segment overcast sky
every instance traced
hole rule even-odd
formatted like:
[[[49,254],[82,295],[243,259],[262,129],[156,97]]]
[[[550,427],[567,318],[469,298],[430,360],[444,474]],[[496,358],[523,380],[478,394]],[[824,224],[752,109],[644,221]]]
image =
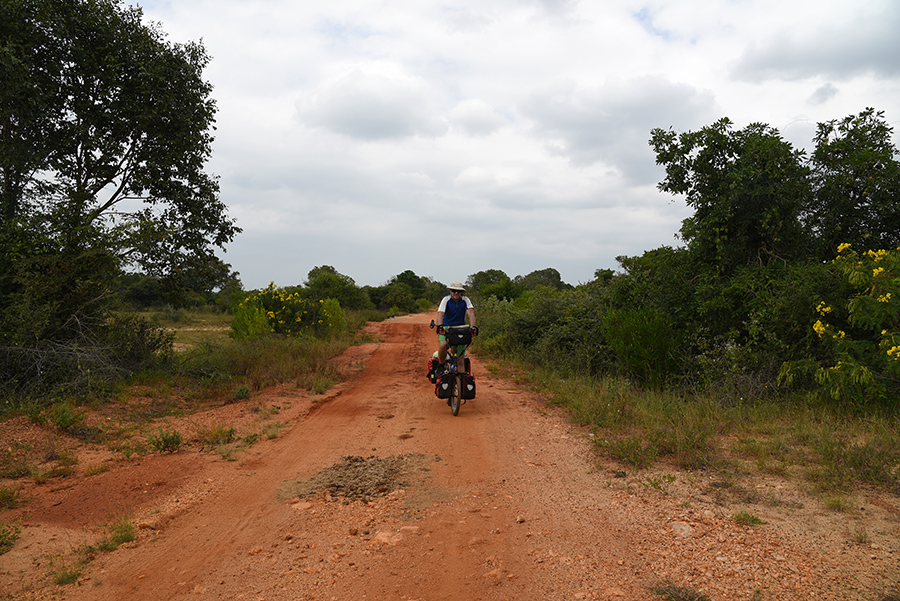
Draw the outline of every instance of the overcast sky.
[[[598,268],[618,268],[615,257],[680,243],[675,236],[688,212],[683,200],[657,191],[662,172],[648,143],[653,127],[696,130],[726,115],[740,128],[757,121],[773,126],[798,148],[810,148],[816,124],[875,107],[895,129],[900,121],[900,3],[895,0],[482,0],[149,0],[141,3],[146,19],[160,23],[172,42],[202,41],[212,58],[206,73],[218,105],[216,140],[209,171],[221,177],[221,197],[243,231],[221,257],[238,271],[246,289],[301,284],[312,267],[329,264],[361,285],[379,285],[407,269],[447,284],[486,269],[500,269],[512,277],[553,266],[571,285],[590,281]]]

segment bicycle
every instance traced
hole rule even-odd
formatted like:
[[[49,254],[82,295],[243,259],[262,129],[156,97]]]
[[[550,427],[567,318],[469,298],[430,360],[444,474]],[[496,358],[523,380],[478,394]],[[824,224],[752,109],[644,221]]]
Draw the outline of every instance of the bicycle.
[[[453,416],[457,416],[461,405],[475,396],[475,383],[470,371],[470,365],[469,358],[465,356],[466,348],[471,342],[472,336],[477,334],[477,329],[466,325],[460,326],[448,326],[438,325],[432,320],[430,326],[433,330],[437,326],[438,333],[446,336],[448,344],[447,357],[442,367],[444,371],[434,381],[438,398],[446,398]],[[433,372],[428,373],[430,377]]]

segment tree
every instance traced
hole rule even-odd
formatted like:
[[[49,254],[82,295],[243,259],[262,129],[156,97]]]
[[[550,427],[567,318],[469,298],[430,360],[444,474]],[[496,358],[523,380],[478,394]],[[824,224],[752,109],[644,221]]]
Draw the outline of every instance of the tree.
[[[544,268],[546,269],[534,271],[525,276],[519,276],[515,278],[515,283],[521,286],[525,289],[534,289],[539,286],[543,286],[556,289],[557,290],[570,289],[571,286],[562,281],[560,273],[554,268]]]
[[[208,290],[234,275],[215,257],[214,248],[222,248],[239,231],[218,197],[218,180],[203,170],[210,155],[216,106],[202,72],[209,59],[200,43],[171,44],[156,25],[143,24],[141,10],[118,0],[3,0],[0,4],[0,383],[0,393],[85,389],[161,357],[171,338],[136,319],[120,319],[111,313],[118,275],[125,269],[156,278],[169,290],[192,289]]]
[[[483,300],[494,296],[500,299],[513,300],[523,293],[524,287],[512,281],[503,270],[489,269],[470,275],[466,280],[467,293],[474,298]]]
[[[760,264],[767,265],[774,261],[785,261],[804,254],[806,239],[798,216],[810,195],[808,170],[803,161],[804,152],[793,149],[772,127],[756,122],[741,130],[733,131],[731,120],[724,118],[698,131],[678,134],[671,130],[653,129],[650,143],[656,153],[656,164],[664,165],[666,176],[658,186],[661,191],[685,195],[687,204],[695,209],[695,214],[682,222],[681,237],[695,256],[726,273],[741,265]]]
[[[209,58],[200,43],[170,44],[156,25],[143,25],[141,9],[122,5],[121,0],[8,0],[0,4],[0,220],[4,258],[12,258],[0,278],[4,293],[14,293],[24,275],[16,268],[21,258],[38,255],[76,257],[83,252],[107,252],[118,265],[132,264],[147,274],[163,278],[174,276],[190,265],[214,257],[212,247],[223,248],[239,230],[218,198],[218,180],[203,170],[210,155],[215,111],[211,85],[201,77]]]
[[[897,150],[892,141],[892,129],[885,121],[882,113],[869,108],[857,115],[818,124],[814,150],[810,162],[815,193],[804,213],[804,218],[815,234],[817,258],[827,260],[833,257],[841,243],[851,243],[860,250],[873,250],[897,247],[900,242],[900,164],[897,160]]]
[[[315,300],[322,300],[330,298],[337,300],[341,307],[349,309],[363,309],[372,307],[373,303],[365,292],[356,286],[355,282],[351,277],[341,274],[333,267],[328,264],[310,269],[305,285],[308,295]]]

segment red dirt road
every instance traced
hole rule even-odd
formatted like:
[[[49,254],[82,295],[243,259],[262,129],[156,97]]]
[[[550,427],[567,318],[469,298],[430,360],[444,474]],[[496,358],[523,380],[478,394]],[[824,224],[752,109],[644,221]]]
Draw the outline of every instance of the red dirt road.
[[[752,509],[769,523],[759,528],[740,527],[730,519],[736,509],[715,504],[699,494],[701,475],[679,474],[670,486],[648,474],[616,477],[619,466],[602,464],[592,455],[590,437],[526,390],[490,375],[476,356],[472,359],[479,392],[454,418],[424,377],[425,361],[437,343],[425,315],[393,319],[374,326],[384,341],[351,348],[342,363],[358,373],[320,399],[286,387],[264,392],[265,401],[283,406],[280,419],[289,421],[276,439],[257,442],[232,461],[186,449],[170,456],[155,455],[127,462],[109,460],[110,471],[66,483],[37,485],[22,493],[32,501],[0,516],[0,521],[23,520],[22,538],[12,551],[0,557],[0,589],[12,599],[122,600],[419,600],[586,599],[659,600],[649,587],[664,580],[703,592],[715,601],[735,599],[870,599],[900,581],[900,519],[889,509],[896,500],[882,501],[881,527],[886,534],[871,545],[846,546],[844,538],[828,538],[829,527],[794,527],[788,508]],[[285,481],[312,476],[346,456],[387,457],[413,453],[425,456],[425,477],[413,486],[366,503],[323,494],[304,499],[279,500],[278,489]],[[125,510],[140,526],[138,539],[88,562],[77,585],[57,586],[46,575],[54,559],[100,537],[103,522]],[[245,406],[235,403],[220,409],[215,420],[250,419]]]

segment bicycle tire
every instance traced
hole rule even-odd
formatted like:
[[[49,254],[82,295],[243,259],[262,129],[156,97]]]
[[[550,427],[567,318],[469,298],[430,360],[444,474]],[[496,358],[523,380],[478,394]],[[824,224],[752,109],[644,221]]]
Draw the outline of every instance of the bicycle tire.
[[[461,400],[463,381],[463,376],[457,375],[453,377],[453,382],[451,385],[451,394],[449,399],[452,416],[457,416],[461,405]]]

